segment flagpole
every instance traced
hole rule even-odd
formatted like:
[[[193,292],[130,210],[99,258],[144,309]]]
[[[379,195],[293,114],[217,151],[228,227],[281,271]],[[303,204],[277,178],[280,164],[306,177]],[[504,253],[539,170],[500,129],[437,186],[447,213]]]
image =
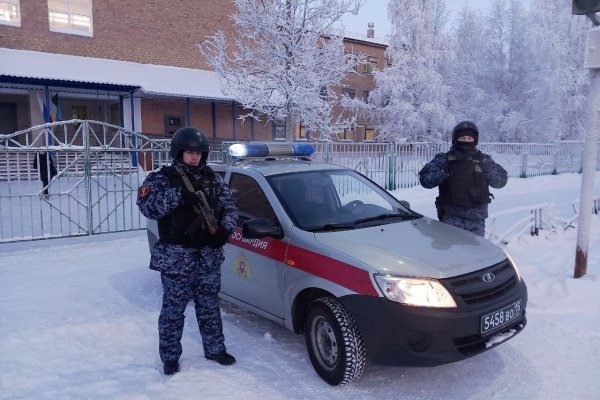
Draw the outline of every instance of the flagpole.
[[[50,110],[50,102],[49,89],[47,83],[45,86],[45,99],[44,116],[44,120],[47,124],[53,122],[51,121]],[[47,140],[46,145],[48,146],[52,145],[53,142],[52,137],[52,133],[50,127],[47,127]]]

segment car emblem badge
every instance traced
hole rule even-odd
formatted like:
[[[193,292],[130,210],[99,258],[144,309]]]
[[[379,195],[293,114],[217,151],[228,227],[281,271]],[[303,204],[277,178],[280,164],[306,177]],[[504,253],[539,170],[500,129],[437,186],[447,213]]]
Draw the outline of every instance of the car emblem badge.
[[[236,258],[234,262],[234,271],[238,274],[241,279],[247,279],[252,277],[252,269],[250,264],[247,258],[244,253],[240,253]]]
[[[487,273],[482,276],[482,281],[486,283],[490,283],[494,281],[496,277],[495,276],[493,273]]]

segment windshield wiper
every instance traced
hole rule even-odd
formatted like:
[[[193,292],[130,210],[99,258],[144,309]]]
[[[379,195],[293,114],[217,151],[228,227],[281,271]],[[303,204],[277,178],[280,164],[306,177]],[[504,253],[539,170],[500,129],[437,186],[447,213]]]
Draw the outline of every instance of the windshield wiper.
[[[351,229],[355,227],[355,223],[329,223],[321,226],[310,227],[306,230],[313,232],[330,231],[340,230]]]
[[[338,223],[331,223],[325,224],[321,226],[315,226],[305,229],[311,232],[319,232],[328,231],[343,230],[352,229],[356,228],[356,225],[362,223],[372,221],[390,219],[410,220],[420,218],[423,216],[417,213],[407,214],[390,213],[387,213],[365,218],[357,220],[352,222]]]
[[[390,219],[394,219],[409,220],[416,219],[421,217],[418,213],[410,214],[384,213],[386,214],[381,214],[376,216],[368,217],[357,220],[353,223],[358,224],[371,221]]]

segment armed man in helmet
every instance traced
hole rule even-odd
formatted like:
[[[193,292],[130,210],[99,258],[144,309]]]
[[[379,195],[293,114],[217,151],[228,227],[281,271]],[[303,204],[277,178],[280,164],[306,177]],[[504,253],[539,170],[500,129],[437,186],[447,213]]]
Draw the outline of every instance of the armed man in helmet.
[[[149,174],[138,191],[137,204],[145,217],[157,220],[160,238],[151,251],[150,268],[161,272],[163,291],[162,307],[158,321],[159,335],[159,352],[165,375],[171,375],[179,371],[179,361],[182,351],[181,341],[184,325],[184,312],[189,301],[193,299],[205,357],[222,365],[232,365],[236,359],[226,352],[218,295],[221,283],[221,265],[224,260],[223,246],[235,228],[238,215],[237,205],[227,184],[206,164],[209,152],[209,144],[206,135],[198,128],[186,127],[176,131],[172,139],[170,153],[173,163]]]
[[[488,205],[493,197],[488,187],[501,188],[507,183],[507,172],[499,165],[492,160],[491,156],[476,149],[479,133],[477,126],[473,122],[467,121],[459,122],[454,128],[452,135],[452,145],[448,153],[438,153],[433,160],[426,164],[419,173],[420,182],[422,186],[429,189],[439,186],[439,195],[436,199],[436,206],[439,220],[443,222],[472,232],[483,237],[485,233],[485,220],[488,216]]]

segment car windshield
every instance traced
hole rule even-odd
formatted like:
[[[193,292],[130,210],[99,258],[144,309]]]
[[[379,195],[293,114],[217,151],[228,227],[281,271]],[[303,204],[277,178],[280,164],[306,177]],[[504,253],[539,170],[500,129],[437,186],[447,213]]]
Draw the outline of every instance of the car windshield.
[[[309,171],[269,176],[268,181],[286,211],[296,226],[302,229],[315,232],[362,228],[370,226],[385,224],[422,217],[410,210],[385,190],[355,171],[348,169],[334,169],[332,170]]]

